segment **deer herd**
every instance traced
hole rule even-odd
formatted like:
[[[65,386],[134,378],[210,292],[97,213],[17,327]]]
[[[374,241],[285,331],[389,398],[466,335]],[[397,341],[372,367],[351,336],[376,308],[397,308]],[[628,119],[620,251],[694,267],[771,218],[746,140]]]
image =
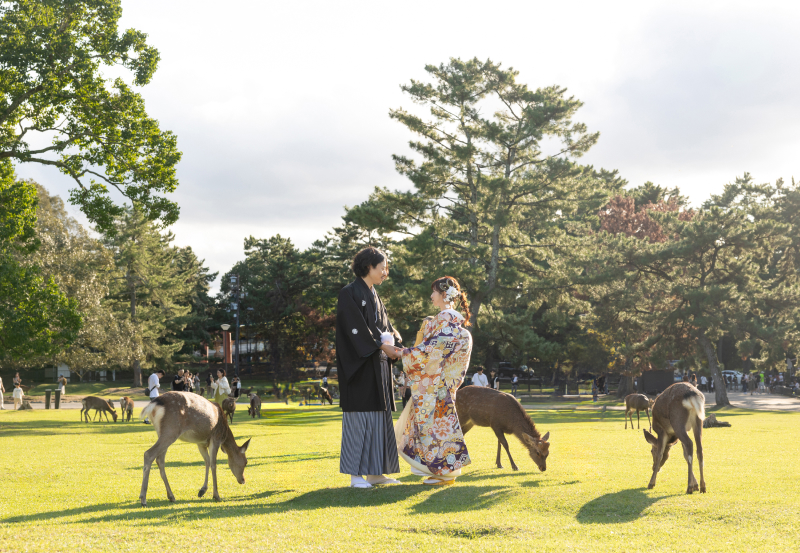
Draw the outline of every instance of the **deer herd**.
[[[170,502],[175,500],[165,472],[165,457],[167,449],[178,440],[196,444],[205,462],[205,479],[197,497],[203,497],[208,487],[209,471],[212,476],[214,500],[220,500],[217,485],[217,456],[220,449],[227,455],[228,465],[239,484],[244,484],[244,469],[247,464],[246,452],[251,440],[237,446],[230,427],[236,408],[235,398],[227,398],[220,405],[191,392],[168,392],[149,402],[138,418],[151,420],[157,435],[157,442],[145,452],[143,477],[140,495],[141,506],[145,506],[150,470],[154,460],[157,464]],[[633,411],[637,413],[637,428],[640,428],[640,412],[645,411],[651,431],[644,430],[645,440],[650,444],[653,461],[652,474],[648,488],[655,487],[657,474],[668,458],[671,447],[680,440],[688,467],[687,494],[706,491],[703,469],[702,429],[705,416],[705,396],[689,383],[681,382],[672,385],[653,400],[642,394],[630,394],[625,399],[625,430],[629,420],[633,430]],[[486,387],[466,386],[456,393],[456,410],[464,435],[475,426],[490,427],[498,440],[496,466],[502,469],[501,455],[504,448],[513,471],[519,470],[510,453],[506,435],[513,434],[527,450],[531,459],[542,472],[546,470],[546,461],[549,454],[549,432],[541,435],[533,421],[515,396]],[[90,411],[94,410],[94,420],[111,415],[115,423],[119,416],[111,401],[92,396],[82,399],[81,420],[89,421]],[[248,416],[261,418],[261,400],[257,394],[249,393]],[[121,420],[130,422],[134,404],[128,396],[120,400]],[[700,476],[699,484],[693,473],[695,447]],[[694,445],[688,433],[693,432]]]

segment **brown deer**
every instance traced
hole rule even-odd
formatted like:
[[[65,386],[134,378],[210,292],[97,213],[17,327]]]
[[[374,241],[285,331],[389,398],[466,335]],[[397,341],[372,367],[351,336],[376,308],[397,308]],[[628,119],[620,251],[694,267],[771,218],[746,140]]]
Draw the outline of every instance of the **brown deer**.
[[[333,404],[333,399],[330,392],[327,388],[320,387],[319,392],[319,398],[322,405],[327,400],[331,406]]]
[[[645,440],[652,445],[653,472],[648,488],[655,487],[657,474],[668,458],[670,449],[679,439],[683,446],[684,456],[688,465],[688,481],[687,494],[697,491],[706,492],[703,470],[702,429],[705,416],[704,406],[705,400],[704,394],[687,382],[679,382],[671,386],[656,398],[653,408],[653,417],[652,426],[658,437],[644,429]],[[693,444],[687,433],[693,430],[699,464],[700,478],[699,487],[693,472]]]
[[[635,410],[637,414],[637,429],[640,428],[639,423],[640,411],[645,411],[648,417],[648,422],[650,426],[650,430],[652,430],[652,423],[650,417],[650,411],[652,408],[655,400],[650,400],[645,394],[631,394],[625,397],[625,404],[626,408],[625,419],[625,429],[627,429],[628,417],[630,417],[631,427],[633,430],[632,413]]]
[[[195,394],[187,392],[167,392],[157,398],[144,408],[139,418],[150,418],[158,436],[158,441],[144,453],[143,481],[140,496],[141,505],[146,507],[146,496],[151,465],[156,460],[170,502],[176,501],[165,474],[165,455],[168,448],[178,439],[196,444],[205,462],[205,481],[198,493],[198,497],[203,497],[208,487],[209,468],[212,474],[214,500],[219,501],[216,470],[218,450],[221,448],[228,458],[228,465],[240,485],[246,483],[243,474],[247,461],[245,454],[250,442],[249,438],[241,447],[237,445],[229,426],[220,406]]]
[[[261,405],[262,403],[260,398],[257,394],[253,393],[250,396],[250,405],[248,409],[248,413],[251,417],[255,419],[257,415],[260,420],[261,416]]]
[[[511,457],[505,434],[514,434],[528,450],[531,458],[542,472],[546,470],[546,460],[549,453],[549,432],[541,436],[531,419],[514,396],[494,389],[478,386],[468,386],[456,391],[456,409],[462,430],[465,435],[473,426],[491,427],[498,439],[498,446],[496,462],[497,468],[503,468],[501,462],[501,446],[504,447],[514,471],[519,470]]]
[[[130,422],[132,416],[132,412],[134,407],[134,402],[129,397],[125,396],[120,401],[120,406],[122,421],[126,421],[126,415],[127,417],[127,421]]]
[[[89,396],[81,399],[82,407],[80,414],[83,421],[85,415],[85,422],[89,423],[89,411],[94,408],[95,412],[95,421],[101,414],[105,415],[106,420],[108,423],[108,412],[112,414],[113,421],[117,422],[118,414],[111,404],[107,400],[93,396]],[[99,420],[103,420],[101,416]]]
[[[225,415],[230,417],[230,423],[232,424],[233,420],[233,416],[235,412],[236,408],[236,398],[230,397],[226,397],[228,398],[224,399],[221,405],[222,410]]]

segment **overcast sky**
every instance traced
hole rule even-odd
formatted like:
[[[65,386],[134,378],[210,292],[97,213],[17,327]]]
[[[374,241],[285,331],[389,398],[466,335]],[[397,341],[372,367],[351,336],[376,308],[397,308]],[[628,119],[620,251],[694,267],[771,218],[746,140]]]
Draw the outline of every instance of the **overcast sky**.
[[[123,27],[142,30],[163,57],[153,82],[141,89],[150,115],[176,134],[183,157],[178,169],[180,185],[174,197],[181,207],[181,218],[173,228],[178,245],[190,245],[212,270],[222,273],[243,256],[243,241],[246,236],[266,237],[280,233],[304,248],[340,221],[344,206],[363,202],[374,187],[409,188],[407,181],[395,173],[390,154],[407,152],[408,131],[388,117],[388,109],[412,106],[398,85],[425,77],[424,65],[444,63],[451,57],[491,59],[520,71],[519,81],[533,88],[557,84],[585,103],[576,118],[602,134],[599,143],[582,161],[617,171],[634,186],[649,180],[670,187],[677,186],[697,204],[747,170],[761,183],[800,175],[800,46],[796,33],[800,20],[800,2],[655,2],[502,2],[417,2],[277,1],[123,0]],[[34,178],[66,200],[72,182],[55,171],[32,165],[18,165],[18,176]],[[84,221],[77,208],[70,213]]]

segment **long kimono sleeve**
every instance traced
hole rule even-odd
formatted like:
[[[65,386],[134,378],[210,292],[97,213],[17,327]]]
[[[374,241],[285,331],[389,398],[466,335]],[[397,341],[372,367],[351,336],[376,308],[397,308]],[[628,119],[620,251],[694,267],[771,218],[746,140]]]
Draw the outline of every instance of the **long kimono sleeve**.
[[[404,372],[411,377],[434,374],[436,373],[443,359],[443,354],[450,337],[440,334],[437,330],[434,317],[424,323],[422,331],[423,341],[413,347],[404,349],[402,356]]]
[[[337,307],[337,329],[341,338],[348,341],[354,348],[359,357],[364,358],[369,357],[379,349],[381,345],[380,336],[375,337],[361,311],[352,297],[346,290],[342,290],[339,295]]]

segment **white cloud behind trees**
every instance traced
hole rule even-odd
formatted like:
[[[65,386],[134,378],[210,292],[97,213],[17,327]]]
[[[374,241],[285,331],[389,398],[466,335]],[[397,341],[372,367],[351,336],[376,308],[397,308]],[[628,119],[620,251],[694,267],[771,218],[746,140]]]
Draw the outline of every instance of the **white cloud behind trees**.
[[[412,107],[398,85],[424,77],[424,65],[444,63],[451,57],[491,59],[521,71],[519,80],[532,88],[558,83],[586,104],[576,117],[602,136],[583,161],[618,171],[634,186],[650,180],[668,187],[677,186],[697,204],[747,170],[760,182],[800,176],[798,124],[800,120],[800,44],[794,37],[800,18],[800,8],[786,2],[678,2],[559,3],[487,2],[377,4],[370,2],[267,3],[239,0],[229,2],[126,0],[121,25],[149,33],[148,42],[160,50],[162,61],[152,83],[141,90],[150,115],[176,134],[184,156],[177,170],[181,184],[174,196],[181,208],[181,218],[173,228],[178,246],[190,245],[212,270],[223,272],[243,257],[243,239],[251,234],[261,239],[280,232],[304,248],[339,222],[343,205],[363,202],[374,187],[411,188],[394,170],[391,154],[408,154],[408,132],[388,117],[389,108]],[[65,199],[73,183],[49,168],[21,164],[17,175],[33,178]],[[69,213],[84,220],[74,206]]]

